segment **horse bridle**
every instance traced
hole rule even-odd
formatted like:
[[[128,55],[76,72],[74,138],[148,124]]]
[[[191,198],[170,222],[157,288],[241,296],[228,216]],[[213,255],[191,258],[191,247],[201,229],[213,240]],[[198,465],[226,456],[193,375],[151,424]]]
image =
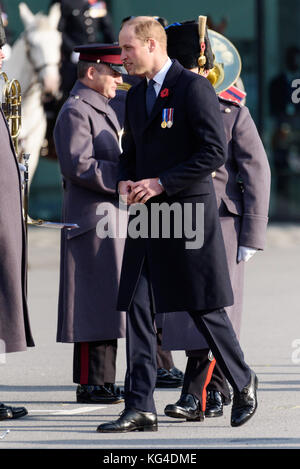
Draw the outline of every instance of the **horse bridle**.
[[[26,48],[26,54],[28,59],[32,66],[34,71],[36,74],[38,78],[37,82],[41,82],[41,71],[50,66],[59,66],[59,62],[55,62],[51,63],[52,62],[46,62],[40,65],[36,65],[36,64],[30,53],[31,49],[31,44],[28,38],[28,32],[29,34],[32,30],[32,29],[28,29],[23,32],[23,37],[25,42]]]

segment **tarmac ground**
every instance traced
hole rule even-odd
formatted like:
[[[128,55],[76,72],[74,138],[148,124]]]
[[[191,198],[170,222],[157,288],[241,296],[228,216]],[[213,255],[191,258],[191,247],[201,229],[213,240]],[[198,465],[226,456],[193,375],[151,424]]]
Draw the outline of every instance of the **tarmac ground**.
[[[109,406],[77,404],[75,400],[76,385],[72,381],[72,364],[73,348],[71,344],[56,344],[57,303],[59,278],[59,230],[32,227],[29,231],[29,306],[32,328],[36,346],[25,353],[13,353],[0,357],[0,400],[12,406],[25,405],[28,410],[28,416],[17,420],[0,422],[0,449],[69,449],[106,450],[105,455],[110,458],[120,450],[154,450],[249,449],[300,449],[300,443],[300,282],[300,227],[289,225],[271,225],[268,230],[268,240],[266,250],[255,255],[246,265],[245,293],[241,343],[246,360],[257,373],[259,381],[259,405],[255,416],[244,426],[236,428],[230,427],[230,406],[226,406],[222,417],[207,419],[203,422],[188,422],[164,416],[164,407],[169,403],[174,403],[179,397],[180,389],[156,389],[155,394],[159,424],[158,432],[137,432],[121,434],[97,434],[96,429],[100,423],[116,418],[123,409],[123,404]],[[119,342],[117,365],[117,384],[123,385],[125,370],[125,342],[122,338]],[[173,352],[175,365],[184,371],[186,360],[184,352]]]

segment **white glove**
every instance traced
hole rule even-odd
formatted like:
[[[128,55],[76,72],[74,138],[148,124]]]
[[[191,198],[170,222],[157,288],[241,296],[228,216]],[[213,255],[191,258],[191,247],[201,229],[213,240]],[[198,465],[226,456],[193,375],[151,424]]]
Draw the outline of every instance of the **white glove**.
[[[247,262],[257,251],[257,249],[252,248],[243,246],[239,246],[238,249],[237,261],[238,263],[241,261]]]

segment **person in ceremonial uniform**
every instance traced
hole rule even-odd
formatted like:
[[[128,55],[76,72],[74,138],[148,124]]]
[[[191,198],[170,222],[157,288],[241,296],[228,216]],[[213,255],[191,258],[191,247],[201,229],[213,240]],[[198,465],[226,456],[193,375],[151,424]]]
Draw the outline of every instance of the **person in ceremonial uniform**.
[[[1,163],[0,180],[0,239],[0,332],[0,350],[1,360],[8,353],[23,351],[34,345],[30,327],[27,304],[26,285],[27,281],[26,276],[27,269],[26,248],[26,238],[22,207],[22,200],[21,179],[19,167],[8,125],[1,106],[0,107],[0,136],[1,146],[0,159]],[[25,407],[13,407],[0,403],[0,420],[14,419],[28,415]],[[5,57],[2,48],[6,40],[0,10],[0,71],[2,66],[2,62]]]
[[[61,17],[58,28],[62,33],[62,56],[61,71],[62,83],[61,88],[66,99],[76,80],[76,68],[78,59],[78,55],[73,49],[80,44],[105,43],[113,43],[115,40],[115,35],[110,15],[108,11],[107,2],[94,0],[53,0],[51,4],[59,2],[61,6]]]
[[[240,338],[243,298],[244,270],[245,262],[251,258],[256,251],[264,249],[265,245],[270,193],[270,169],[267,156],[254,122],[247,107],[241,105],[236,101],[231,101],[220,96],[221,92],[218,96],[220,109],[225,131],[228,153],[226,162],[213,175],[213,179],[229,270],[234,296],[234,305],[226,307],[226,311],[233,325],[236,335]],[[163,329],[163,347],[167,349],[187,350],[188,360],[182,394],[176,404],[167,406],[166,413],[176,413],[178,417],[193,418],[199,408],[209,418],[223,415],[223,403],[228,404],[230,400],[230,391],[225,378],[217,361],[214,368],[215,362],[205,339],[194,326],[187,313],[164,314]],[[194,21],[173,24],[167,28],[168,46],[168,53],[171,58],[176,59],[187,69],[199,74],[198,60],[200,53],[200,44],[198,23]],[[205,53],[208,65],[207,73],[212,70],[215,62],[210,40],[206,36]],[[224,68],[224,76],[233,74],[234,60],[231,60],[231,69]],[[231,88],[226,92],[226,96],[232,96],[239,91]],[[224,53],[230,53],[227,43],[224,37],[223,44]],[[221,36],[211,31],[210,33],[220,41]],[[237,56],[236,64],[237,74],[240,70]],[[206,403],[206,388],[208,392]]]
[[[120,154],[119,139],[120,126],[116,115],[109,102],[116,94],[117,86],[122,83],[122,72],[126,73],[120,59],[120,48],[116,45],[91,44],[75,48],[79,53],[78,78],[58,116],[54,131],[54,139],[62,175],[64,191],[63,210],[63,221],[77,223],[80,228],[62,231],[60,283],[57,337],[58,342],[74,343],[73,381],[78,384],[76,393],[78,402],[115,404],[122,401],[122,391],[115,385],[117,340],[125,335],[125,314],[117,310],[117,296],[122,257],[126,232],[124,237],[108,236],[102,231],[98,232],[98,224],[105,215],[101,212],[102,218],[98,213],[102,203],[108,210],[109,223],[120,216],[116,187],[118,158]]]
[[[184,69],[177,61],[171,61],[167,54],[167,40],[164,28],[152,17],[137,17],[124,24],[119,35],[123,62],[129,74],[144,76],[144,80],[128,92],[124,131],[118,178],[118,191],[133,211],[130,218],[123,259],[118,301],[118,309],[127,311],[126,343],[127,357],[127,369],[125,383],[125,409],[117,420],[101,424],[97,428],[98,433],[141,431],[157,431],[157,416],[153,396],[156,380],[156,333],[154,325],[154,314],[177,311],[188,311],[198,328],[203,332],[226,377],[235,391],[231,416],[231,426],[241,426],[254,415],[257,405],[257,377],[245,362],[242,351],[224,308],[233,304],[233,298],[211,173],[224,164],[226,153],[226,141],[217,98],[213,88],[207,79]],[[199,207],[206,223],[200,223],[200,240],[194,232],[192,245],[187,242],[191,240],[185,231],[178,237],[177,227],[170,227],[169,237],[164,236],[161,227],[151,223],[152,212],[160,203],[164,209],[174,204],[186,215],[188,224],[194,228],[198,223],[197,215]],[[146,211],[143,229],[148,225],[148,236],[129,236],[137,220],[134,215],[136,204],[145,205]],[[186,203],[190,209],[184,212]],[[181,214],[177,222],[182,222]]]

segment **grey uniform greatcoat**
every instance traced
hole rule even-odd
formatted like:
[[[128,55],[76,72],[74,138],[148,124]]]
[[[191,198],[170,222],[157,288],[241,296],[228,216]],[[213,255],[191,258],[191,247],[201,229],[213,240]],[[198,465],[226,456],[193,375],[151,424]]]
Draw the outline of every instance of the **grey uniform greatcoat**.
[[[30,329],[26,298],[26,242],[24,224],[22,212],[22,198],[19,167],[6,121],[0,106],[0,140],[1,144],[0,161],[0,256],[0,350],[7,353],[26,350],[27,346],[34,346]]]
[[[268,219],[270,188],[270,169],[266,153],[248,108],[227,100],[219,98],[221,114],[223,119],[228,149],[228,157],[225,164],[218,168],[213,179],[216,194],[230,277],[234,295],[234,304],[226,309],[238,337],[240,333],[243,298],[244,262],[237,263],[238,246],[246,246],[260,250],[264,249]],[[204,338],[196,329],[188,314],[180,312],[171,315],[165,314],[163,320],[163,347],[168,350],[188,350],[204,348],[209,348]],[[242,181],[242,185],[238,182]]]
[[[77,223],[79,228],[71,230],[63,229],[61,240],[61,261],[57,340],[63,342],[85,342],[114,339],[125,336],[125,314],[116,310],[116,305],[120,271],[125,238],[99,237],[96,231],[97,224],[103,216],[113,222],[119,213],[116,191],[117,167],[120,151],[118,139],[120,128],[116,115],[109,103],[108,99],[77,81],[59,114],[54,131],[55,143],[64,183],[63,220],[66,222]],[[107,212],[102,211],[102,216],[96,213],[100,203],[106,203]]]

